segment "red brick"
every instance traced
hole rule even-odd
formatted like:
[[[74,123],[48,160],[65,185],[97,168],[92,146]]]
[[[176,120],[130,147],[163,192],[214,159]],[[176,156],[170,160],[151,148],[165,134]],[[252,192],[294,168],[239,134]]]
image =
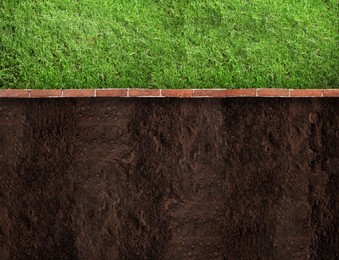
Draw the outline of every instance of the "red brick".
[[[226,96],[256,96],[256,89],[228,89],[226,92]]]
[[[224,89],[194,89],[193,92],[193,96],[196,97],[224,97],[226,92],[226,90]]]
[[[254,89],[197,89],[193,91],[193,96],[198,97],[226,97],[237,96],[241,97],[248,96],[256,96],[256,90]]]
[[[326,97],[339,97],[339,89],[324,89],[323,92],[323,96]]]
[[[29,96],[29,90],[19,89],[5,89],[1,90],[0,88],[0,97],[17,98],[28,98]]]
[[[289,89],[258,89],[257,92],[259,97],[288,97],[289,95]]]
[[[96,92],[96,96],[101,97],[127,97],[128,95],[128,89],[97,89]]]
[[[293,97],[321,97],[323,92],[323,90],[319,89],[291,89],[290,92],[290,96]]]
[[[130,89],[129,92],[129,96],[136,97],[159,97],[160,95],[160,90],[158,89]]]
[[[30,97],[33,98],[39,98],[56,97],[61,97],[62,95],[62,90],[60,89],[52,89],[48,90],[30,90]]]
[[[193,93],[193,90],[191,89],[165,89],[161,91],[161,95],[165,97],[192,97]]]
[[[94,97],[95,90],[93,89],[67,89],[63,91],[63,96],[66,97]]]

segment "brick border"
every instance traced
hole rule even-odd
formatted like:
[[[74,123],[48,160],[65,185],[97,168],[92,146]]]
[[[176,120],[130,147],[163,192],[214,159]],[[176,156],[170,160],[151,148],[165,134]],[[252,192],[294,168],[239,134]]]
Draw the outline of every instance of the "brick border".
[[[126,88],[124,89],[118,88],[120,89],[64,89],[66,90],[58,89],[43,90],[19,89],[0,89],[0,98],[58,98],[71,97],[75,98],[86,97],[165,97],[188,98],[216,98],[239,97],[339,97],[339,89],[273,89],[263,88],[258,89],[254,88],[246,89],[133,89]]]

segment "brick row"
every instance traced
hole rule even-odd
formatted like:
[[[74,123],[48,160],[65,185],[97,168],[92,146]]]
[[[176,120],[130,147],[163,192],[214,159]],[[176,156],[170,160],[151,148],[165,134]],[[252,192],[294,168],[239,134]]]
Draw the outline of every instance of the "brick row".
[[[253,88],[247,89],[64,89],[66,90],[58,89],[30,90],[28,89],[0,89],[0,98],[42,98],[79,97],[165,97],[188,98],[195,98],[214,97],[218,98],[227,97],[339,97],[339,89],[277,89],[261,88],[259,89]]]

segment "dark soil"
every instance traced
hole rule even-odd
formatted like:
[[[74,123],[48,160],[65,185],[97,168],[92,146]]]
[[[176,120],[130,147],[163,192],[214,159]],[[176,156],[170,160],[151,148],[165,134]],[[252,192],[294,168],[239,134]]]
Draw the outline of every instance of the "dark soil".
[[[301,259],[336,259],[339,255],[339,99],[283,99],[265,98],[191,99],[155,99],[84,98],[80,99],[16,100],[0,99],[0,259]]]

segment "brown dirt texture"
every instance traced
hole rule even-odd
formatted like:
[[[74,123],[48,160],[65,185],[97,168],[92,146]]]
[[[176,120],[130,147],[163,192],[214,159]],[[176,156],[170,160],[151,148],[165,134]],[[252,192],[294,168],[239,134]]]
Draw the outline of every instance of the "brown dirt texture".
[[[339,98],[298,98],[265,98],[189,99],[165,98],[70,98],[66,99],[0,99],[0,259],[339,259]]]

